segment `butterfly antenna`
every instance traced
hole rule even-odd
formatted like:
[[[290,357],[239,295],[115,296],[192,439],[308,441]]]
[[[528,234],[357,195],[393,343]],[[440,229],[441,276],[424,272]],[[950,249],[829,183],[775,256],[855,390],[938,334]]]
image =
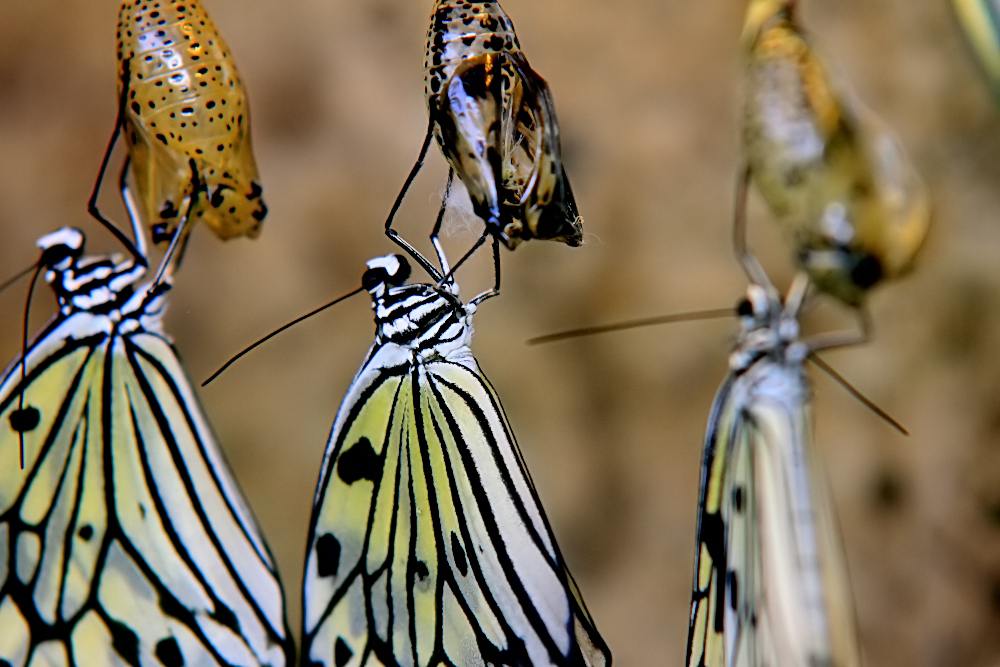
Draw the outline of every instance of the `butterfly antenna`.
[[[247,354],[279,334],[309,318],[363,291],[363,286],[318,307],[278,328],[250,345],[232,357],[208,378],[200,384],[203,388],[212,382],[236,362]]]
[[[814,353],[807,358],[814,364],[847,391],[853,397],[877,416],[904,436],[910,436],[909,431],[898,421],[881,408],[871,399],[866,396],[831,366]]]
[[[25,466],[24,432],[37,425],[38,417],[38,410],[32,407],[25,408],[24,399],[27,371],[27,354],[30,319],[30,308],[34,290],[38,278],[44,266],[40,261],[33,268],[34,272],[29,287],[23,313],[21,357],[20,363],[21,373],[21,386],[18,396],[18,409],[10,414],[11,426],[18,431],[19,441],[19,462],[21,471]]]
[[[625,321],[614,323],[574,329],[544,335],[528,339],[527,344],[532,345],[546,344],[576,338],[673,323],[728,318],[733,316],[734,312],[732,307],[724,308],[685,312]]]
[[[34,263],[29,266],[12,277],[0,284],[0,292],[3,292],[17,282],[37,269],[38,263]]]

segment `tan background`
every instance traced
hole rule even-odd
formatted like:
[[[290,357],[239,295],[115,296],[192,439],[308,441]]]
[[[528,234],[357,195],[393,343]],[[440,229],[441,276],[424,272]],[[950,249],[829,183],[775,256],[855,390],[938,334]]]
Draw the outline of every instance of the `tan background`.
[[[728,247],[731,184],[736,157],[740,4],[641,0],[506,0],[532,63],[549,80],[556,96],[568,166],[586,223],[587,245],[579,249],[535,243],[505,257],[505,293],[478,315],[477,356],[502,394],[557,535],[620,665],[679,664],[683,655],[701,438],[712,394],[724,375],[732,321],[680,325],[539,348],[525,347],[528,336],[586,323],[732,304],[744,287]],[[825,377],[815,377],[817,435],[840,510],[868,662],[872,665],[1000,665],[1000,398],[1000,119],[941,0],[806,2],[807,23],[862,97],[896,128],[934,191],[938,219],[918,273],[872,298],[877,339],[864,347],[829,354],[830,361],[913,430],[902,439]],[[222,244],[203,231],[197,235],[167,320],[193,377],[201,379],[248,341],[314,305],[356,285],[366,257],[390,251],[379,226],[417,150],[425,123],[420,66],[430,1],[287,0],[267,3],[212,0],[207,4],[234,50],[251,92],[256,148],[271,214],[259,241]],[[114,25],[117,8],[110,0],[8,0],[0,5],[0,271],[5,277],[34,260],[33,239],[62,224],[89,229],[95,250],[112,247],[83,209],[114,113]],[[368,304],[360,297],[270,343],[202,394],[218,434],[278,556],[297,627],[300,569],[311,496],[330,422],[372,335]],[[443,160],[435,153],[400,218],[411,239],[425,235],[444,177]],[[780,282],[789,279],[784,248],[772,237],[757,206],[754,246]],[[24,285],[1,294],[3,356],[15,356]],[[811,331],[851,323],[833,307],[808,320]],[[455,251],[471,242],[468,220],[457,214]],[[478,269],[462,277],[468,295],[487,278]],[[50,300],[42,293],[35,328]]]

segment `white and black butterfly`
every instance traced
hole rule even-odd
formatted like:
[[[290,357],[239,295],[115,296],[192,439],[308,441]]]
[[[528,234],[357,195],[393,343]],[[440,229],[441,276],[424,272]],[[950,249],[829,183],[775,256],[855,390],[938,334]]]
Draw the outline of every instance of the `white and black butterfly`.
[[[173,271],[166,271],[157,285],[142,281],[147,271],[141,234],[137,230],[137,258],[84,256],[84,235],[66,227],[39,240],[45,277],[55,293],[60,310],[6,373],[0,388],[0,455],[9,457],[0,470],[0,666],[46,665],[290,665],[293,653],[285,620],[282,589],[270,553],[224,459],[202,409],[161,322]],[[24,468],[14,463],[21,439],[24,447]]]
[[[847,666],[860,664],[853,603],[838,530],[826,482],[813,442],[810,411],[810,390],[803,366],[812,349],[799,337],[798,314],[807,286],[804,276],[794,284],[784,305],[772,287],[753,284],[740,308],[741,332],[730,362],[730,373],[718,391],[712,408],[704,448],[698,506],[697,540],[686,665],[707,667],[764,665]]]
[[[309,533],[304,580],[303,663],[311,665],[609,665],[611,654],[597,631],[561,555],[496,392],[481,371],[471,351],[472,319],[478,300],[463,304],[451,279],[438,284],[404,284],[411,270],[405,258],[397,255],[370,260],[362,285],[372,295],[376,329],[374,344],[341,404],[324,459]]]

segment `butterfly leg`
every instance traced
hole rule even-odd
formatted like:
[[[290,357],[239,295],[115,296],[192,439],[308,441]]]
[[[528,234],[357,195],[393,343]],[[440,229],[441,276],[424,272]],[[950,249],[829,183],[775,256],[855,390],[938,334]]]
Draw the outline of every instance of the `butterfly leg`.
[[[200,196],[205,190],[205,186],[199,175],[196,163],[193,159],[188,162],[191,170],[191,184],[190,193],[186,198],[185,204],[182,209],[182,214],[171,238],[170,243],[162,258],[155,278],[150,285],[150,293],[159,287],[164,278],[171,281],[174,271],[181,265],[189,242],[190,222],[190,216]]]
[[[451,191],[454,177],[454,169],[449,167],[448,175],[444,192],[439,210],[430,237],[431,242],[435,250],[441,270],[441,275],[446,275],[450,273],[447,257],[441,245],[439,236]]]
[[[127,154],[120,169],[118,185],[120,194],[132,227],[133,236],[138,251],[143,257],[147,256],[146,238],[143,230],[141,217],[133,195],[127,183],[127,179],[131,163],[131,159]]]
[[[429,120],[427,129],[418,156],[392,206],[385,223],[385,233],[390,239],[404,250],[416,261],[421,265],[434,280],[442,280],[442,274],[410,243],[401,236],[392,227],[394,219],[409,188],[422,167],[433,135],[434,120],[432,115]]]
[[[106,228],[126,249],[135,259],[138,265],[148,266],[148,259],[145,252],[145,244],[137,235],[134,241],[129,239],[119,228],[102,213],[97,203],[105,174],[115,146],[124,126],[126,102],[130,88],[128,84],[130,80],[129,62],[125,61],[122,76],[123,83],[114,128],[101,161],[98,173],[88,203],[88,212]]]
[[[748,198],[748,189],[750,177],[750,168],[748,164],[744,163],[738,172],[735,195],[733,226],[733,237],[734,251],[750,282],[764,287],[773,290],[773,285],[766,273],[756,258],[749,249],[746,235],[747,223],[746,217]]]
[[[470,305],[477,307],[483,302],[500,294],[501,276],[499,241],[495,236],[492,242],[492,249],[494,268],[494,287],[490,290],[484,292],[476,296],[470,301]]]

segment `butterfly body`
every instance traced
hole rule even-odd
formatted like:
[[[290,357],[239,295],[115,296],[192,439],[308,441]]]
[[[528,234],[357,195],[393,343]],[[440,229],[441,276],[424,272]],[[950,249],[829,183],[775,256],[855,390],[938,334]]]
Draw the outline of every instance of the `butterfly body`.
[[[428,35],[425,62],[425,94],[435,137],[449,163],[467,188],[476,214],[485,221],[488,230],[512,249],[524,240],[535,238],[561,241],[574,246],[582,242],[582,228],[572,191],[562,163],[558,124],[548,84],[528,65],[511,21],[498,2],[460,2],[440,0],[436,3]]]
[[[292,660],[284,619],[283,596],[271,556],[240,493],[161,324],[169,280],[152,289],[141,281],[147,268],[134,260],[83,256],[83,234],[65,228],[41,239],[47,279],[56,293],[60,312],[27,350],[24,378],[20,360],[10,367],[0,389],[0,452],[12,452],[23,434],[26,466],[4,465],[0,474],[0,661],[17,666],[32,664],[255,664],[284,665]],[[28,409],[38,417],[30,428],[16,428],[14,414]]]
[[[373,296],[377,340],[341,405],[324,458],[309,537],[304,588],[304,659],[327,665],[605,664],[611,659],[569,577],[494,389],[482,373],[470,349],[472,310],[460,301],[453,285],[402,284],[409,271],[401,257],[392,256],[371,261],[363,283]]]
[[[808,385],[803,366],[809,348],[799,340],[795,315],[782,308],[778,298],[759,288],[751,288],[752,312],[745,313],[740,341],[730,360],[731,373],[718,392],[711,413],[702,464],[696,556],[686,664],[693,666],[810,665],[850,666],[859,664],[852,600],[832,506],[812,440]]]
[[[927,233],[930,216],[929,201],[922,182],[897,141],[878,119],[838,88],[798,24],[793,1],[753,0],[749,5],[744,35],[746,74],[743,144],[750,176],[796,250],[798,262],[819,288],[854,306],[860,304],[868,290],[881,281],[905,274],[911,267]]]
[[[202,221],[223,240],[241,236],[257,237],[266,212],[251,142],[249,108],[246,91],[227,44],[199,0],[172,0],[166,3],[149,0],[122,0],[118,25],[119,95],[123,95],[124,133],[128,144],[136,190],[144,219],[162,237],[169,236],[184,216]]]

